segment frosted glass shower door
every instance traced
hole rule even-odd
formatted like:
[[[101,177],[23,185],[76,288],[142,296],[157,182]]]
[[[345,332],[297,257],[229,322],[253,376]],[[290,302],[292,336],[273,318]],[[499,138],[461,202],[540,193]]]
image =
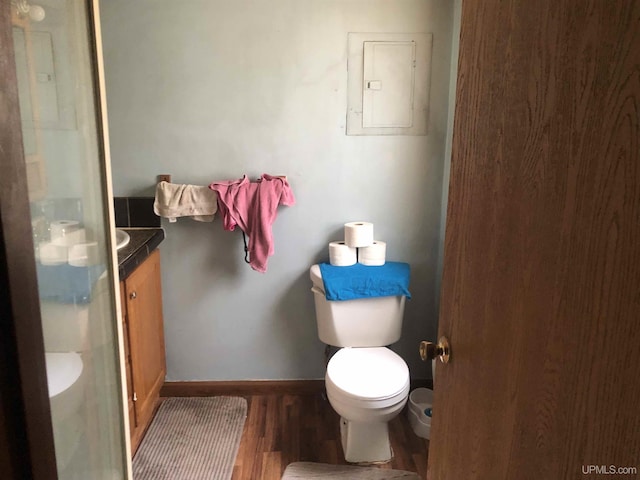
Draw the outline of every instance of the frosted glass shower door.
[[[3,4],[11,13],[24,149],[46,363],[47,379],[58,479],[123,480],[127,475],[126,435],[124,431],[122,389],[120,374],[113,258],[108,241],[110,233],[102,130],[98,119],[93,30],[89,3],[81,0],[43,0],[36,5],[22,0],[14,0]]]

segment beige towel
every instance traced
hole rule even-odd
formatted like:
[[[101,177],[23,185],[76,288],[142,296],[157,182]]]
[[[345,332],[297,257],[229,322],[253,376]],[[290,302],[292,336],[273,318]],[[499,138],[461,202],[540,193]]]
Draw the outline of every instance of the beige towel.
[[[163,217],[168,218],[170,222],[175,222],[177,217],[189,216],[198,221],[207,222],[213,221],[214,215],[217,211],[217,193],[205,186],[201,186],[178,184],[174,184],[163,181],[157,184],[154,206],[154,211],[156,215]]]

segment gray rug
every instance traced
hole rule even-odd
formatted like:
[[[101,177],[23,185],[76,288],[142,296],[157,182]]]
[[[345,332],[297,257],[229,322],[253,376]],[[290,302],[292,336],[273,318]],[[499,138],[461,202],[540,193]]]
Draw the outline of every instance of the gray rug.
[[[133,460],[133,475],[135,480],[227,480],[231,478],[247,412],[247,403],[245,399],[237,397],[173,397],[163,401],[142,442]]]
[[[297,462],[288,465],[282,477],[282,480],[295,480],[322,479],[345,480],[349,479],[358,480],[392,480],[396,479],[409,480],[421,480],[417,473],[405,471],[384,469],[373,467],[363,467],[304,462]]]

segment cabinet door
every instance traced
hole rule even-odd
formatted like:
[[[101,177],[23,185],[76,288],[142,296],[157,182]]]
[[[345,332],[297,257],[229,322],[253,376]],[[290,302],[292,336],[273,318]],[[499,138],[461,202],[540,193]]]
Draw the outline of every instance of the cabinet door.
[[[125,281],[128,325],[136,423],[139,426],[145,426],[150,420],[166,373],[162,310],[160,267],[160,258],[159,251],[155,250]]]

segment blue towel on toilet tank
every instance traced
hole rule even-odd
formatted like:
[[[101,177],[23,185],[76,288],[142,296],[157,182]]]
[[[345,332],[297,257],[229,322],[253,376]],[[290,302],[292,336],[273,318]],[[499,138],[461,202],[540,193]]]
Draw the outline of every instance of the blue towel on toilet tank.
[[[366,266],[358,263],[352,266],[333,266],[325,262],[319,265],[324,285],[326,299],[332,301],[338,301],[362,298],[405,295],[409,300],[411,296],[409,290],[410,268],[409,264],[400,262],[387,262],[381,266]]]
[[[70,304],[86,304],[91,302],[91,296],[93,288],[95,284],[107,268],[103,265],[98,265],[86,267],[76,267],[68,264],[56,265],[43,265],[38,262],[36,265],[37,269],[38,286],[40,299],[52,301],[59,303]]]

